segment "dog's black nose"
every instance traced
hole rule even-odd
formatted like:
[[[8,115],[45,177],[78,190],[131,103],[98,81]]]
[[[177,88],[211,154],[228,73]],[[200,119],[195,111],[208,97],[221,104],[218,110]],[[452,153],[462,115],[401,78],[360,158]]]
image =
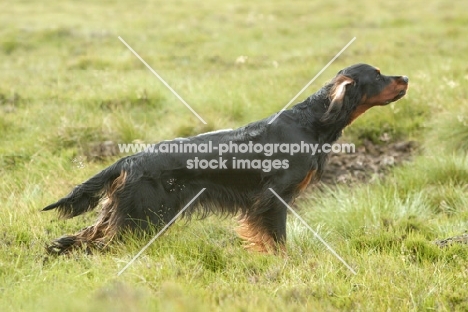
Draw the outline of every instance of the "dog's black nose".
[[[401,79],[406,83],[410,82],[409,81],[409,80],[407,76],[402,76]]]

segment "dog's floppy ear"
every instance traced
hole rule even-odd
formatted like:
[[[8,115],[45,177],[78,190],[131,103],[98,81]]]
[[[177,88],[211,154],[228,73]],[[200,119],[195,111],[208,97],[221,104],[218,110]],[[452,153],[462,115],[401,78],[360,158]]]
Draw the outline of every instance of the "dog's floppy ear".
[[[327,110],[321,118],[320,120],[325,123],[334,122],[340,114],[343,104],[346,91],[346,86],[350,84],[355,84],[354,80],[350,78],[343,75],[339,75],[335,80],[333,85],[330,91],[330,102],[329,106]]]

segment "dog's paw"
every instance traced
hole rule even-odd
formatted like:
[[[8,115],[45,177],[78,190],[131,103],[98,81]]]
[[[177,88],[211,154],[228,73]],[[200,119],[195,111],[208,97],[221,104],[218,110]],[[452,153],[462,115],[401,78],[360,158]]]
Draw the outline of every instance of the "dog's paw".
[[[46,246],[46,250],[48,254],[55,255],[59,255],[64,254],[70,251],[74,246],[76,242],[76,237],[74,236],[64,236],[55,240],[49,245]]]

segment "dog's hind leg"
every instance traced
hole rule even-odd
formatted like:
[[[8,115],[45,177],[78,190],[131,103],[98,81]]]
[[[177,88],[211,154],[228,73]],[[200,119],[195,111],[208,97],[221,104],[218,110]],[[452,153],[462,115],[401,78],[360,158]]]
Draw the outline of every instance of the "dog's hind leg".
[[[53,241],[50,245],[46,247],[47,251],[52,254],[62,254],[67,253],[75,249],[85,248],[89,253],[92,248],[102,248],[106,246],[118,232],[120,230],[123,219],[120,212],[121,208],[119,204],[118,196],[124,188],[127,176],[127,175],[124,171],[113,183],[108,191],[107,198],[103,203],[101,212],[97,222],[93,225],[85,228],[78,232],[72,235],[65,235]]]
[[[104,203],[99,219],[94,225],[87,227],[72,235],[65,235],[53,241],[50,245],[46,247],[47,251],[52,254],[64,254],[76,249],[85,249],[88,253],[93,249],[102,249],[107,246],[107,245],[117,233],[117,226],[113,223],[115,218],[115,205],[111,200],[107,199]]]

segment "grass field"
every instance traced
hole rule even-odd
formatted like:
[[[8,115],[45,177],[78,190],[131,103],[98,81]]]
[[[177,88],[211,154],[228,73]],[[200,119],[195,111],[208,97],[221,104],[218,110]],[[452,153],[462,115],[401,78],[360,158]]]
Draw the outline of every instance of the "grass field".
[[[468,2],[463,0],[325,1],[156,1],[21,1],[0,4],[0,175],[0,310],[5,311],[331,311],[351,310],[368,311],[468,311],[468,246],[459,244],[440,250],[432,241],[464,233],[468,228],[468,27]],[[70,220],[57,220],[57,213],[40,213],[41,208],[66,194],[71,188],[116,160],[88,161],[82,156],[89,143],[110,140],[123,143],[135,141],[154,142],[216,129],[237,127],[279,111],[354,35],[358,39],[299,97],[298,101],[316,91],[340,69],[354,63],[363,62],[377,66],[386,74],[407,75],[410,79],[410,93],[399,102],[369,111],[344,132],[346,140],[358,144],[365,138],[378,142],[383,133],[393,140],[418,140],[422,149],[414,161],[391,171],[385,179],[352,187],[342,186],[321,192],[308,192],[295,206],[306,221],[359,273],[354,276],[292,215],[288,222],[288,258],[255,254],[244,251],[233,230],[234,220],[211,217],[203,221],[179,222],[151,246],[121,277],[116,274],[150,239],[132,240],[126,244],[114,244],[108,253],[89,255],[77,253],[69,257],[47,257],[43,246],[52,239],[77,230],[94,220],[94,213]],[[118,39],[121,35],[208,123],[203,125]]]

